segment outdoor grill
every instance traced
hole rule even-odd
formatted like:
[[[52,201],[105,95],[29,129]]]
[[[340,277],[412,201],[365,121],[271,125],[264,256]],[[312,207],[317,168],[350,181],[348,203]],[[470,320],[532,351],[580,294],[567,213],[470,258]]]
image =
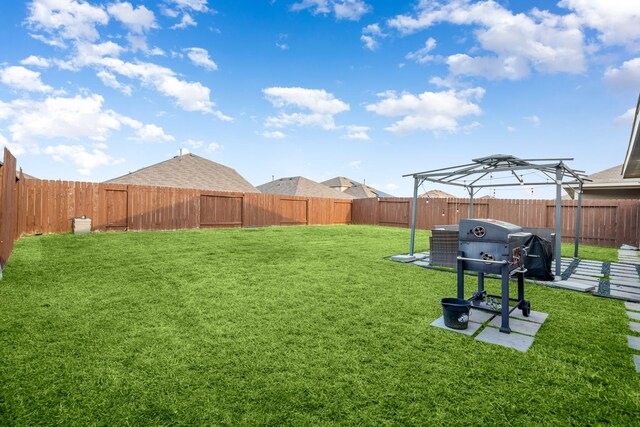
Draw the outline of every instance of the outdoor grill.
[[[457,260],[458,280],[458,299],[464,299],[464,271],[478,272],[478,291],[469,299],[476,309],[500,314],[502,318],[501,332],[510,333],[509,320],[510,311],[520,308],[524,316],[528,316],[530,312],[530,303],[524,299],[524,260],[526,256],[525,239],[531,234],[522,232],[522,228],[516,225],[501,221],[490,219],[462,219],[459,225],[459,248]],[[501,295],[489,295],[484,289],[484,274],[500,274],[502,282]],[[509,299],[509,280],[512,275],[517,276],[518,290],[518,299]],[[510,307],[510,301],[515,301],[515,305]]]

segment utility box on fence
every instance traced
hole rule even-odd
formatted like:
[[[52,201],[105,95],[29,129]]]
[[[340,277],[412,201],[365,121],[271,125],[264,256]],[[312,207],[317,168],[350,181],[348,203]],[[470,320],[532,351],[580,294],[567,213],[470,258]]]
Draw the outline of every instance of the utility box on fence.
[[[87,218],[84,216],[77,218],[73,218],[73,234],[86,234],[91,232],[91,219]]]

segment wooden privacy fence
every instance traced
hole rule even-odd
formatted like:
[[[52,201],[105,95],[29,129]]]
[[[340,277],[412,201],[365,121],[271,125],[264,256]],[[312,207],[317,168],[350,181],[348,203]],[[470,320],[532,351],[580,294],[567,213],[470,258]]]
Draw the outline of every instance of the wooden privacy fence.
[[[612,247],[618,247],[623,244],[639,245],[640,239],[640,200],[583,200],[580,239],[580,243]],[[526,227],[538,227],[555,228],[555,200],[477,199],[474,202],[474,217],[499,219]],[[381,199],[359,199],[353,201],[352,223],[404,227],[410,227],[412,202],[412,198],[385,198]],[[456,224],[463,218],[468,218],[469,206],[469,199],[419,198],[417,206],[416,229],[430,229],[437,225]],[[575,222],[577,207],[577,201],[562,200],[562,231],[563,241],[572,242],[575,238]]]
[[[352,200],[297,197],[254,193],[230,193],[191,189],[80,182],[37,180],[25,180],[24,193],[18,213],[24,223],[21,234],[64,233],[71,231],[73,218],[85,215],[92,220],[92,229],[99,231],[152,230],[168,230],[202,228],[255,227],[275,225],[322,225],[351,223]]]
[[[14,242],[21,234],[18,213],[18,207],[22,193],[22,187],[23,179],[18,179],[16,172],[16,159],[5,147],[4,152],[4,160],[0,167],[0,278],[3,277],[1,273],[12,251]],[[22,172],[20,171],[19,177],[22,178]]]

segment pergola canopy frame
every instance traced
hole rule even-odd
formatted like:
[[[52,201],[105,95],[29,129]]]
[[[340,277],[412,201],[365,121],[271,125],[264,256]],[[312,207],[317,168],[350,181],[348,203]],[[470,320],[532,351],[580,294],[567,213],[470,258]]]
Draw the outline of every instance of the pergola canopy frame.
[[[578,186],[578,203],[576,215],[576,229],[574,257],[578,258],[580,232],[582,193],[582,188],[585,181],[589,181],[583,170],[575,170],[566,165],[564,161],[572,161],[574,158],[558,158],[520,159],[510,155],[499,154],[480,158],[472,159],[472,163],[403,175],[403,177],[414,177],[414,185],[411,226],[410,255],[414,255],[415,232],[418,192],[418,188],[426,181],[465,188],[470,197],[469,217],[473,218],[474,197],[482,188],[498,187],[556,185],[555,219],[556,225],[555,258],[556,263],[555,272],[556,277],[561,276],[561,239],[562,211],[561,207],[562,185]],[[507,174],[495,179],[510,179],[511,182],[493,183],[493,174]],[[535,174],[535,180],[527,180],[530,174]],[[546,181],[540,181],[540,174],[546,177]],[[527,171],[533,172],[518,175],[518,172]]]

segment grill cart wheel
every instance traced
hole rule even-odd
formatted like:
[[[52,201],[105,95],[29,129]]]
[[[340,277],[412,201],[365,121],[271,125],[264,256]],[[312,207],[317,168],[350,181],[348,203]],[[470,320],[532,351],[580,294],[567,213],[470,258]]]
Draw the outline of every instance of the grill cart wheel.
[[[530,313],[530,303],[528,300],[524,300],[521,307],[523,315],[523,316],[528,317],[529,317]]]

